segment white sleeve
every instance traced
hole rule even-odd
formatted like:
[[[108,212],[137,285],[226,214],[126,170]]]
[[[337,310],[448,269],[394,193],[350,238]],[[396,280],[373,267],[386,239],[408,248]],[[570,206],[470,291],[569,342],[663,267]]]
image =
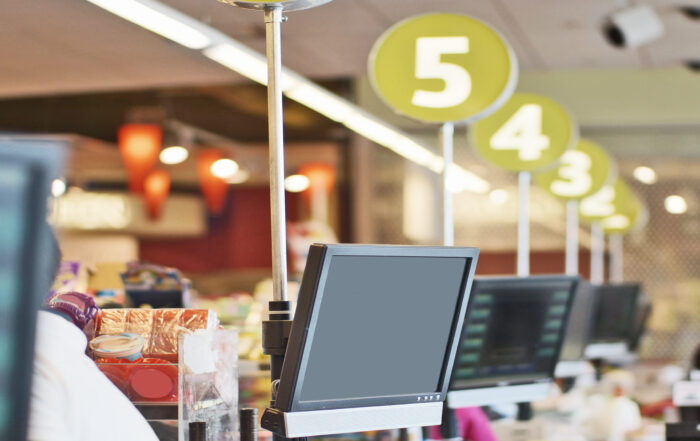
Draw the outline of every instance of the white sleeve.
[[[28,435],[28,441],[71,441],[70,419],[66,412],[66,388],[50,365],[46,365],[45,361],[38,357],[34,362],[34,374],[32,380]]]

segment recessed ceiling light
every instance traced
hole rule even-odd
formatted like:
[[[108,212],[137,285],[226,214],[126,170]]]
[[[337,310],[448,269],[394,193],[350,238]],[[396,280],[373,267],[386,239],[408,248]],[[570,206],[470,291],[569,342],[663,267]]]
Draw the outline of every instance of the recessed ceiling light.
[[[189,153],[187,149],[181,146],[171,146],[164,149],[160,152],[159,159],[163,164],[172,165],[178,164],[183,162],[189,157]]]
[[[224,179],[228,179],[235,175],[239,168],[238,164],[234,161],[227,158],[216,160],[211,166],[211,171],[213,175],[219,178]]]
[[[665,208],[669,213],[674,214],[682,214],[686,212],[688,207],[686,200],[682,196],[678,195],[670,195],[665,199],[664,204]]]
[[[288,176],[285,180],[285,187],[287,191],[292,192],[302,192],[309,188],[310,184],[309,178],[303,175],[297,174]]]
[[[502,205],[506,203],[509,199],[509,195],[507,191],[503,189],[495,189],[489,193],[489,197],[491,201],[494,205]]]
[[[51,192],[54,197],[59,197],[63,195],[66,191],[66,182],[62,179],[58,178],[60,179],[54,179],[52,182],[51,188]]]
[[[247,170],[239,169],[234,175],[227,179],[226,180],[227,183],[232,184],[239,184],[245,182],[250,178],[250,174]]]
[[[648,185],[653,184],[657,182],[657,176],[656,172],[652,168],[644,166],[639,166],[634,169],[633,174],[636,180],[643,183]]]

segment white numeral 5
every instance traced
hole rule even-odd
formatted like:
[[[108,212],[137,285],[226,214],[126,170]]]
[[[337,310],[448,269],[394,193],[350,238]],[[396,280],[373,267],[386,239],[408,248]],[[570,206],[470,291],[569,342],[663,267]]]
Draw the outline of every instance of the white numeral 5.
[[[444,90],[439,91],[415,90],[412,99],[412,104],[419,107],[436,108],[444,108],[453,107],[462,103],[471,95],[472,86],[471,77],[466,69],[459,65],[441,61],[441,55],[446,54],[464,54],[469,52],[469,41],[467,37],[423,37],[416,40],[416,67],[415,74],[417,79],[442,79],[445,84]]]

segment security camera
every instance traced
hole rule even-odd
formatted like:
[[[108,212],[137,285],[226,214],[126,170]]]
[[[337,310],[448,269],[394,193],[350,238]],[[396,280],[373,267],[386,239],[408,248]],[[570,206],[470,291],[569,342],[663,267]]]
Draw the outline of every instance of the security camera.
[[[692,60],[688,60],[685,62],[685,66],[692,72],[696,73],[700,73],[700,59],[690,59]]]
[[[641,46],[661,37],[664,32],[664,27],[663,23],[653,9],[646,5],[639,5],[616,12],[610,16],[604,27],[604,34],[610,44],[617,47],[632,48]]]
[[[687,17],[690,19],[695,20],[700,20],[700,6],[682,6],[684,7],[680,7],[681,12]]]

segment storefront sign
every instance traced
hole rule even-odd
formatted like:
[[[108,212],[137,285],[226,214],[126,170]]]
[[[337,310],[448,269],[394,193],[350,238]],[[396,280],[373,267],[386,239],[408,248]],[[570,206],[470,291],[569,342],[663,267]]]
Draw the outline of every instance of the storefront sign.
[[[517,81],[517,60],[509,45],[498,33],[482,22],[464,15],[439,13],[432,13],[411,18],[399,23],[387,31],[375,44],[369,59],[369,76],[376,92],[391,108],[404,115],[421,121],[438,123],[456,121],[472,121],[487,115],[502,105],[514,91]]]
[[[585,198],[597,192],[607,183],[613,183],[617,176],[617,171],[613,159],[598,145],[588,140],[580,139],[575,149],[565,151],[561,157],[557,168],[543,173],[539,173],[534,176],[535,183],[556,197],[568,200],[572,199],[576,200]]]
[[[555,162],[569,149],[578,143],[578,130],[568,112],[556,102],[548,98],[536,94],[517,93],[502,107],[490,116],[477,122],[473,127],[472,138],[477,150],[484,159],[504,169],[514,171],[531,171],[541,169]]]

